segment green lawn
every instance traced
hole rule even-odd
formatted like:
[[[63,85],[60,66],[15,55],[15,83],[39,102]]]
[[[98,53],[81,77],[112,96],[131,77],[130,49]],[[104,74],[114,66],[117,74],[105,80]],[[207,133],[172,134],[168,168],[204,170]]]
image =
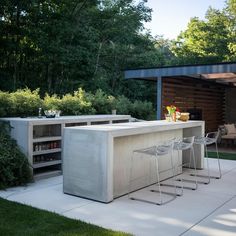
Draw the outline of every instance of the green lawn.
[[[229,153],[219,152],[219,155],[220,159],[233,160],[235,160],[236,162],[236,153]],[[217,152],[208,152],[208,156],[211,158],[217,158],[216,153]]]
[[[17,203],[13,202],[0,198],[0,236],[37,236],[51,236],[55,235],[66,236],[75,236],[79,235],[88,236],[98,236],[102,235],[109,236],[117,236],[130,235],[124,233],[112,231],[76,220],[71,219],[61,216],[57,214],[42,210],[37,209],[32,207]]]

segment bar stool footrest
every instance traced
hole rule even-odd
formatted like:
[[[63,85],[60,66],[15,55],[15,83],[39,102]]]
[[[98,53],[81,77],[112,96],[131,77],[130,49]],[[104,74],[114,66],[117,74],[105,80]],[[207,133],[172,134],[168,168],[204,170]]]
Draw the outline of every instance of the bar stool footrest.
[[[185,186],[180,186],[176,185],[176,188],[180,188],[192,190],[196,190],[197,189],[197,185],[195,183],[196,186],[195,187]],[[173,187],[175,187],[175,185],[167,184],[163,184],[161,183],[162,186]],[[182,181],[184,182],[191,182],[187,180],[185,181],[184,180],[184,179]],[[175,180],[179,182],[180,181],[182,180]],[[195,182],[194,180],[193,182]]]
[[[134,200],[143,202],[152,204],[156,205],[160,205],[158,206],[166,204],[174,200],[176,197],[173,198],[169,200],[162,202],[156,202],[143,199],[134,197],[130,197],[131,200]]]
[[[143,202],[157,205],[161,205],[164,203],[155,202],[143,199],[132,197],[129,198],[132,200],[134,200]]]
[[[199,181],[194,180],[184,179],[176,179],[176,181],[181,181],[186,182],[193,183],[197,184],[195,183]],[[194,174],[193,176],[195,176]]]
[[[207,178],[208,180],[207,182],[202,180],[197,180],[197,183],[200,184],[209,184],[210,183],[210,179],[207,177],[209,176],[202,176],[196,175],[196,177],[198,177]],[[191,173],[190,175],[192,175]],[[195,176],[194,174],[193,176]]]
[[[222,177],[220,176],[213,176],[201,175],[199,174],[195,176],[199,177],[206,178],[219,179]],[[189,175],[194,176],[196,175],[191,174]]]
[[[177,193],[172,193],[164,191],[161,191],[162,194],[170,195],[171,196],[175,196],[176,199],[176,196],[183,196]],[[159,193],[161,192],[159,190],[155,190],[153,189],[149,191]],[[176,187],[177,187],[177,186],[176,185]]]

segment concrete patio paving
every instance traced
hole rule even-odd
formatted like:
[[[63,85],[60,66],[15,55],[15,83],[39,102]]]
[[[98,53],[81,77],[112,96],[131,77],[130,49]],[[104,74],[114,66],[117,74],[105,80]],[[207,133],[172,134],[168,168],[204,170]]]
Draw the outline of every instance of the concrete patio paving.
[[[65,194],[62,191],[62,176],[55,177],[38,181],[25,187],[17,187],[8,189],[5,191],[0,191],[0,197],[13,201],[19,202],[39,208],[58,213],[67,217],[77,219],[107,228],[131,233],[135,235],[142,235],[153,236],[151,235],[175,236],[179,235],[190,236],[202,235],[227,236],[236,235],[236,161],[221,160],[223,175],[221,180],[212,179],[209,185],[200,184],[196,191],[190,190],[185,190],[184,195],[166,205],[158,206],[142,202],[129,200],[127,196],[121,197],[108,204],[101,203]],[[152,193],[146,188],[137,193],[146,197]],[[211,170],[216,170],[216,159],[210,159]]]

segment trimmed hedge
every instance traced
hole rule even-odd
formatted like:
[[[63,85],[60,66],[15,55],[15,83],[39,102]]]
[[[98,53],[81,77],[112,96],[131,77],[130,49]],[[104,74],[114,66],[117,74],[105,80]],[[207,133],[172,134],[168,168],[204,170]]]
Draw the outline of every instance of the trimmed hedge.
[[[22,153],[16,144],[15,140],[13,140],[10,136],[10,131],[11,127],[10,126],[7,122],[2,122],[1,120],[0,125],[0,189],[3,189],[7,187],[21,185],[26,183],[32,180],[32,177],[27,157]]]
[[[38,116],[38,108],[41,107],[45,110],[54,109],[62,111],[62,115],[70,115],[103,114],[110,114],[113,109],[117,109],[117,114],[129,114],[134,117],[141,119],[148,120],[153,118],[155,113],[153,107],[152,103],[145,101],[137,101],[131,102],[127,97],[123,96],[119,96],[116,98],[113,96],[106,94],[100,89],[95,92],[95,94],[89,93],[80,88],[76,91],[71,94],[67,94],[61,97],[55,95],[51,95],[46,94],[42,100],[39,94],[39,89],[32,91],[27,88],[25,89],[18,90],[15,92],[9,93],[0,91],[0,117],[15,117]]]

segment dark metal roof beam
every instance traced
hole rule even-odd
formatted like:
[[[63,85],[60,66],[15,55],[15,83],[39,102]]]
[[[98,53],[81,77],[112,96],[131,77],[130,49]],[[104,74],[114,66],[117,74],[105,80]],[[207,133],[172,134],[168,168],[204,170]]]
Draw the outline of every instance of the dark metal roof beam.
[[[236,71],[236,63],[231,63],[227,64],[225,63],[221,63],[223,64],[205,65],[197,65],[187,66],[169,67],[157,68],[153,68],[126,70],[125,73],[125,78],[128,79],[146,79],[162,77],[181,76],[194,75],[199,74],[203,74],[224,73],[235,73]]]

